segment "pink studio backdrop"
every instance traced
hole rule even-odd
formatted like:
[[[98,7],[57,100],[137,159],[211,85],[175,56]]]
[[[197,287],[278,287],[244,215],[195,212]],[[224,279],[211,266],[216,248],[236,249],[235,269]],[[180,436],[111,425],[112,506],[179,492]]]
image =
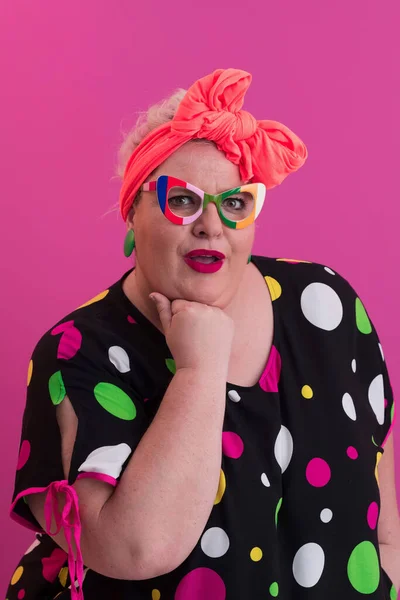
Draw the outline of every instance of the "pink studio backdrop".
[[[254,253],[322,262],[348,278],[361,296],[380,334],[396,397],[400,392],[399,305],[399,195],[398,191],[399,87],[398,4],[393,0],[378,6],[375,0],[327,3],[246,1],[241,12],[225,1],[203,0],[199,6],[180,0],[170,3],[90,0],[65,2],[5,0],[0,4],[1,158],[2,206],[0,224],[2,266],[1,357],[2,373],[0,531],[6,543],[0,566],[0,597],[20,556],[33,536],[8,518],[26,388],[26,374],[31,352],[41,334],[62,316],[115,281],[131,264],[121,253],[125,228],[116,211],[104,216],[117,200],[119,183],[112,177],[121,130],[134,123],[135,112],[217,68],[235,67],[250,71],[254,78],[244,106],[257,117],[279,120],[294,130],[306,143],[310,155],[304,167],[269,193],[266,207],[259,219]],[[396,444],[397,476],[400,482],[400,445]]]

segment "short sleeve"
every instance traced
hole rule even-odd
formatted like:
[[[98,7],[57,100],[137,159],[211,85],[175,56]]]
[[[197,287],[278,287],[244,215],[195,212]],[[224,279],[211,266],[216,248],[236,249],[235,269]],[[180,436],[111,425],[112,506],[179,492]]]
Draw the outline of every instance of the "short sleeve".
[[[373,415],[374,428],[373,433],[373,443],[377,446],[383,448],[393,428],[395,413],[395,403],[390,378],[382,345],[377,331],[364,303],[348,281],[344,280],[350,289],[351,302],[354,358],[352,367],[362,382],[368,398],[369,408]]]
[[[106,324],[99,322],[82,322],[72,319],[63,322],[45,334],[36,346],[29,364],[27,395],[24,412],[11,515],[15,520],[36,531],[43,531],[26,504],[26,495],[48,490],[52,483],[64,481],[70,487],[78,478],[91,477],[102,480],[115,487],[129,459],[149,424],[149,419],[144,410],[143,398],[134,382],[140,378],[140,367],[135,360],[135,351],[124,344]],[[68,483],[64,476],[61,453],[61,436],[57,418],[57,406],[63,402],[67,395],[70,400],[78,420],[77,433],[72,455]]]

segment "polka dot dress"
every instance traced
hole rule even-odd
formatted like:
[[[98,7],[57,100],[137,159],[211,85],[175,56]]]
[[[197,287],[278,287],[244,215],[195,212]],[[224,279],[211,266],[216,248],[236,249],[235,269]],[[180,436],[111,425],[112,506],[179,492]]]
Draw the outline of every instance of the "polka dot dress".
[[[85,599],[186,600],[265,600],[276,597],[283,600],[396,599],[396,592],[380,561],[377,533],[380,501],[377,467],[393,423],[394,411],[393,397],[382,347],[362,301],[346,280],[330,268],[303,261],[252,256],[252,261],[264,277],[273,302],[274,331],[271,352],[259,381],[250,387],[226,383],[226,411],[221,439],[222,457],[219,486],[211,513],[197,545],[182,565],[168,574],[145,581],[124,581],[111,579],[85,568],[82,590]],[[38,598],[30,592],[42,584],[43,597],[70,598],[67,557],[38,526],[25,500],[27,494],[45,490],[52,482],[64,480],[56,408],[68,395],[80,423],[73,452],[68,484],[81,477],[94,477],[116,487],[131,456],[154,417],[177,367],[162,335],[129,301],[121,288],[128,271],[122,279],[66,317],[43,336],[35,348],[28,369],[28,388],[11,514],[19,522],[41,533],[34,548],[36,561],[24,569],[24,558],[14,573],[7,594],[8,600]]]

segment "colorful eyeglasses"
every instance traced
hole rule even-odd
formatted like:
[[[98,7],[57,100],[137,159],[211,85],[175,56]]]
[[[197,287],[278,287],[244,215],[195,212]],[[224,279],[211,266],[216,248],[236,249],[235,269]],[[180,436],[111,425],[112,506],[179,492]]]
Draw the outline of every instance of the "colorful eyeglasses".
[[[251,224],[258,216],[262,208],[266,194],[266,186],[262,183],[250,183],[227,191],[217,195],[209,194],[189,183],[171,176],[161,175],[156,180],[142,184],[142,191],[156,191],[159,204],[164,215],[173,223],[180,225],[190,224],[200,216],[210,202],[215,204],[222,222],[227,226],[234,229],[242,229]]]

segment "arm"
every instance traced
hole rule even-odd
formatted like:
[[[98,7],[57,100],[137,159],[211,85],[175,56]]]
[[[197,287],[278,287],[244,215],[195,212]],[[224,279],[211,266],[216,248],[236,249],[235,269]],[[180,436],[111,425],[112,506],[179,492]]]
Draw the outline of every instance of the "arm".
[[[400,590],[400,521],[396,496],[395,476],[394,465],[394,452],[393,435],[391,435],[388,440],[385,446],[385,451],[378,466],[378,472],[380,488],[381,502],[381,508],[378,526],[378,538],[379,542],[382,566],[392,580],[396,589]]]
[[[74,486],[79,498],[82,527],[81,548],[85,565],[101,574],[119,579],[148,579],[168,572],[176,568],[185,560],[197,543],[209,517],[217,492],[221,462],[221,438],[225,408],[226,374],[217,370],[206,373],[189,369],[177,370],[168,388],[157,413],[133,454],[115,490],[105,483],[94,479],[82,479],[75,482]],[[68,469],[76,428],[76,416],[69,401],[66,397],[63,402],[67,402],[60,420],[64,465]],[[29,497],[29,506],[39,523],[44,527],[44,494],[36,494]],[[54,540],[67,552],[67,545],[61,532]]]

